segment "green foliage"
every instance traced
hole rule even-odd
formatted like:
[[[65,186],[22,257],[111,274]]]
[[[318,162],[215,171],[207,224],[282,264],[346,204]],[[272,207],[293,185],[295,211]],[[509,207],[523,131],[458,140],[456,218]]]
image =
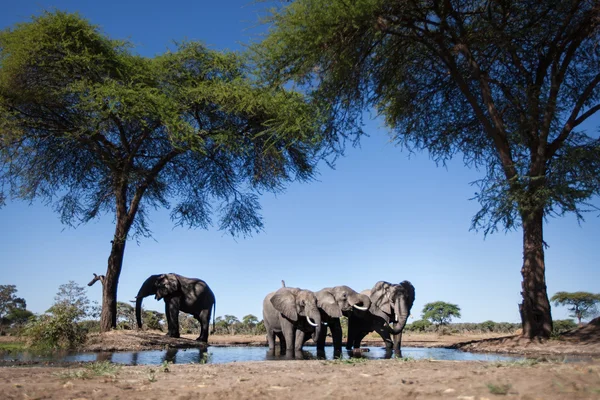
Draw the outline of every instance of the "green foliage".
[[[473,228],[493,233],[499,224],[508,229],[517,228],[525,211],[543,209],[546,214],[574,212],[581,218],[581,209],[596,208],[585,201],[600,192],[600,147],[596,138],[574,129],[600,109],[599,54],[594,50],[599,37],[600,11],[592,2],[580,2],[572,8],[570,2],[540,2],[532,0],[516,2],[393,2],[385,0],[298,0],[273,10],[265,22],[271,25],[270,33],[263,42],[254,46],[257,61],[268,81],[293,82],[303,86],[318,100],[328,104],[332,124],[341,132],[359,131],[362,112],[371,107],[384,116],[395,142],[411,149],[426,149],[435,161],[443,163],[455,155],[462,155],[466,165],[487,170],[487,176],[478,183],[480,191],[474,195],[483,207],[473,220]],[[535,154],[547,147],[547,152],[540,160]],[[543,55],[532,52],[531,48],[546,49]],[[551,82],[560,82],[559,87],[551,87]],[[538,170],[547,161],[548,168]]]
[[[421,319],[413,322],[405,327],[406,330],[410,332],[424,332],[426,331],[433,325],[429,320],[425,319]]]
[[[28,345],[35,348],[42,349],[75,348],[86,341],[87,331],[81,323],[90,310],[90,303],[85,293],[85,289],[71,280],[69,283],[61,285],[55,299],[54,303],[47,312],[29,323],[25,328],[23,334],[27,337]]]
[[[577,318],[580,325],[582,319],[593,318],[598,314],[598,304],[600,304],[600,294],[596,294],[588,292],[557,292],[550,300],[557,306],[569,306],[568,310],[571,312],[570,316]]]
[[[136,234],[149,234],[146,219],[146,207],[169,206],[169,198],[176,200],[171,215],[176,224],[206,228],[211,222],[211,210],[221,211],[219,227],[231,233],[248,234],[262,226],[256,193],[241,191],[245,187],[275,191],[281,190],[283,182],[294,179],[310,180],[320,147],[318,110],[305,102],[300,94],[278,88],[259,87],[250,80],[242,56],[212,51],[197,42],[180,43],[176,50],[151,59],[133,55],[127,43],[110,39],[79,15],[60,12],[47,12],[0,34],[0,131],[4,140],[0,160],[4,166],[0,180],[10,186],[12,195],[28,200],[39,196],[52,202],[59,195],[55,206],[65,223],[87,222],[105,212],[115,212],[114,186],[122,184],[130,203],[126,205],[136,218],[131,220]]]
[[[422,319],[430,320],[433,323],[437,325],[446,325],[450,322],[453,317],[460,318],[460,309],[458,305],[453,304],[440,301],[429,303],[424,305],[422,312]]]
[[[143,310],[142,317],[146,329],[157,330],[162,330],[163,323],[166,323],[166,319],[164,314],[156,311],[150,310]]]
[[[553,336],[557,337],[558,336],[563,333],[573,329],[577,328],[578,325],[573,320],[569,319],[564,319],[566,320],[554,320],[553,323]]]
[[[133,306],[127,303],[123,302],[117,302],[117,328],[126,330],[130,330],[135,329],[136,325],[135,314],[135,310]]]
[[[0,332],[1,334],[5,333],[6,329],[12,327],[17,329],[29,320],[34,315],[30,311],[26,310],[26,301],[22,298],[16,296],[17,289],[15,285],[0,285]]]

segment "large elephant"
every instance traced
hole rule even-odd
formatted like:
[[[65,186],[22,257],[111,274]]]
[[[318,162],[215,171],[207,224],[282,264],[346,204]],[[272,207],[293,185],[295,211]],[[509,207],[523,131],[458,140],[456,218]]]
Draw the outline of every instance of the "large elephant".
[[[382,338],[388,351],[393,350],[397,356],[401,358],[401,342],[402,334],[415,299],[415,289],[409,281],[404,281],[399,284],[394,284],[379,280],[372,289],[360,292],[370,297],[371,303],[368,311],[353,310],[348,320],[348,338],[346,346],[348,350],[360,348],[360,343],[365,336],[375,330]]]
[[[165,313],[168,325],[168,336],[176,338],[180,337],[179,328],[179,311],[189,313],[197,319],[200,325],[200,335],[196,340],[204,343],[208,342],[210,318],[212,309],[217,307],[214,294],[205,281],[198,279],[185,277],[172,273],[152,275],[143,283],[136,297],[136,317],[138,328],[142,328],[141,313],[142,299],[153,294],[156,300],[164,299],[165,305]],[[213,331],[215,321],[213,316]]]
[[[352,313],[353,309],[364,312],[368,310],[371,304],[369,296],[357,292],[347,286],[342,285],[323,289],[316,292],[317,304],[321,314],[321,319],[323,326],[317,340],[317,352],[318,356],[323,357],[328,327],[331,332],[334,350],[334,357],[337,358],[341,355],[342,345],[342,330],[340,321],[340,317],[344,316],[349,317]]]
[[[267,334],[267,339],[269,346],[269,354],[275,354],[275,337],[279,337],[281,354],[285,354],[288,358],[302,358],[302,348],[307,334],[311,334],[314,341],[319,337],[321,330],[321,315],[317,306],[317,298],[312,291],[296,288],[283,287],[276,291],[267,295],[263,302],[263,319]]]

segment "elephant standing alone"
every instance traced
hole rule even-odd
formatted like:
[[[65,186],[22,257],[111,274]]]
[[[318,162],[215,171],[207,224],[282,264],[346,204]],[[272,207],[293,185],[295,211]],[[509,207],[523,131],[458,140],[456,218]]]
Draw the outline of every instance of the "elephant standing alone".
[[[305,341],[306,334],[313,333],[312,337],[315,342],[321,333],[321,315],[317,306],[317,299],[312,291],[295,288],[284,287],[267,295],[263,302],[263,319],[267,333],[267,339],[269,346],[269,353],[274,354],[275,350],[275,337],[279,337],[281,354],[285,354],[289,358],[302,358],[302,347]]]
[[[397,356],[401,358],[401,342],[402,334],[415,299],[415,289],[409,281],[404,281],[399,284],[394,284],[379,280],[372,289],[360,292],[369,296],[372,303],[368,311],[353,310],[348,320],[348,338],[346,346],[348,350],[360,348],[360,343],[365,336],[375,330],[384,340],[387,352],[393,350]]]
[[[142,299],[153,294],[156,300],[164,299],[165,305],[165,313],[168,325],[168,336],[175,338],[180,337],[179,328],[179,311],[191,314],[197,319],[200,325],[200,335],[196,340],[204,343],[208,342],[211,309],[216,308],[215,296],[209,286],[202,280],[194,278],[189,278],[173,273],[168,274],[152,275],[143,283],[136,297],[136,317],[138,328],[142,328],[141,313]],[[213,331],[215,321],[213,315]]]

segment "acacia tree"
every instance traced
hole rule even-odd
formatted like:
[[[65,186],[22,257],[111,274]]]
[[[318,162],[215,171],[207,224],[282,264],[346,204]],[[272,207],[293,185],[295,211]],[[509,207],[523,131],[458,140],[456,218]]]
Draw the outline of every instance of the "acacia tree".
[[[360,134],[360,118],[365,109],[373,108],[384,117],[395,142],[412,150],[428,150],[432,160],[442,164],[455,155],[462,155],[465,165],[486,171],[486,176],[477,182],[479,190],[475,195],[482,207],[472,220],[472,228],[489,234],[503,227],[508,230],[521,228],[523,233],[522,302],[519,306],[524,337],[550,337],[552,321],[546,286],[543,229],[545,217],[573,212],[582,220],[582,212],[595,208],[588,200],[600,193],[600,148],[598,139],[578,128],[600,109],[600,4],[595,0],[488,0],[484,1],[460,0],[393,1],[389,0],[298,0],[274,9],[267,21],[272,26],[269,36],[254,48],[267,80],[280,83],[293,81],[323,104],[329,104],[330,124],[343,134]]]
[[[451,303],[447,303],[442,301],[438,301],[434,302],[425,304],[422,313],[422,320],[429,320],[433,323],[439,325],[447,325],[451,321],[453,317],[459,318],[461,317],[460,310],[459,306]]]
[[[596,294],[588,292],[558,292],[552,296],[551,301],[554,302],[555,306],[569,306],[568,310],[572,312],[571,316],[578,319],[578,324],[581,325],[581,320],[585,318],[589,318],[597,315],[598,311],[597,305],[600,304],[600,294]]]
[[[195,42],[179,44],[176,50],[151,58],[137,56],[126,42],[111,39],[78,15],[59,12],[47,13],[0,33],[0,203],[9,196],[31,201],[39,197],[55,207],[64,223],[75,226],[105,214],[114,215],[115,227],[106,274],[103,278],[101,330],[106,331],[116,326],[118,281],[122,268],[126,242],[132,238],[151,235],[146,217],[151,208],[168,207],[175,225],[205,228],[211,226],[213,213],[217,215],[219,228],[234,234],[248,235],[262,228],[258,191],[280,191],[288,180],[310,180],[319,152],[320,137],[313,135],[318,129],[315,109],[307,104],[299,94],[281,89],[260,87],[250,79],[248,69],[239,55],[212,51]]]

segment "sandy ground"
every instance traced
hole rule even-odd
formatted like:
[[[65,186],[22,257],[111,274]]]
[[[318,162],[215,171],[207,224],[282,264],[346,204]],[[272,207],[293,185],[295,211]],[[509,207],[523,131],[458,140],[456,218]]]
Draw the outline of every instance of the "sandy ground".
[[[505,351],[533,356],[579,354],[591,355],[590,361],[573,363],[554,361],[494,362],[441,361],[400,359],[380,360],[350,359],[322,361],[316,360],[245,362],[222,364],[198,364],[155,366],[118,366],[110,364],[72,364],[50,368],[43,366],[0,366],[0,397],[4,399],[269,399],[328,399],[375,398],[484,400],[507,397],[517,399],[600,399],[600,335],[597,329],[545,342],[530,342],[514,337],[493,337],[489,335],[405,335],[402,347],[463,347],[479,351]],[[159,333],[146,332],[117,331],[91,338],[88,350],[140,350],[154,348],[197,346],[192,335],[179,339],[170,339]],[[211,336],[209,345],[264,345],[264,337],[250,336]],[[365,345],[379,345],[377,340]]]

